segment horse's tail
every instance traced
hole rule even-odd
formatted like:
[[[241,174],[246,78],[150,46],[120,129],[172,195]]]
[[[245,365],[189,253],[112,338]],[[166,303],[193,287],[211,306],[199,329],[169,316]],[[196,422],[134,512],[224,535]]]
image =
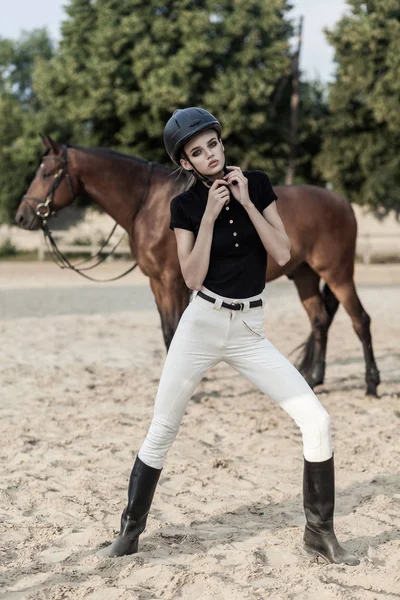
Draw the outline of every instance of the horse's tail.
[[[304,373],[308,372],[311,367],[314,363],[316,350],[316,344],[313,332],[311,333],[305,342],[296,348],[293,352],[299,352],[299,354],[296,362],[296,366],[299,371]],[[339,302],[331,290],[327,283],[325,283],[322,290],[321,295],[328,316],[327,329],[330,326],[337,311],[339,304]]]

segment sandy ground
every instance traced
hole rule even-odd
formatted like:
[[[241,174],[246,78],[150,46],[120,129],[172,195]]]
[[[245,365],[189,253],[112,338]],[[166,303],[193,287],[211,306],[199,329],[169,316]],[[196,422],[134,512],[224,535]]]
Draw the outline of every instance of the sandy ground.
[[[34,287],[47,296],[55,289],[74,289],[79,297],[80,286],[92,285],[49,264],[0,263],[0,291],[5,295],[20,292],[20,311],[0,321],[1,456],[0,477],[1,546],[0,598],[15,599],[165,600],[330,599],[378,600],[400,598],[400,473],[400,361],[399,266],[359,266],[356,275],[361,299],[371,317],[374,348],[382,379],[379,398],[365,397],[363,353],[346,314],[340,310],[330,331],[326,382],[316,390],[332,418],[337,478],[336,532],[342,543],[361,557],[359,568],[320,564],[303,553],[301,541],[304,520],[301,501],[302,453],[300,433],[286,414],[223,363],[208,373],[190,402],[179,435],[168,456],[138,555],[116,559],[96,557],[94,551],[112,540],[118,528],[132,462],[149,426],[159,376],[165,355],[156,309],[120,310],[82,314],[24,317],[24,306],[28,308]],[[309,324],[294,291],[283,281],[271,285],[265,320],[265,333],[286,356],[308,335]],[[128,280],[133,290],[143,289],[148,281],[138,272]],[[120,272],[121,262],[105,266],[105,274]],[[116,296],[126,282],[112,284]]]

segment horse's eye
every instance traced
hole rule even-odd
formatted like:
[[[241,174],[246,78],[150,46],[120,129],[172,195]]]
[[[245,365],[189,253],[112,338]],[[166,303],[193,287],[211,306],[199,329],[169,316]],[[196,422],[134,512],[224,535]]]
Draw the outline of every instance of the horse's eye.
[[[42,173],[42,177],[45,179],[49,178],[51,175],[51,173],[43,172]]]

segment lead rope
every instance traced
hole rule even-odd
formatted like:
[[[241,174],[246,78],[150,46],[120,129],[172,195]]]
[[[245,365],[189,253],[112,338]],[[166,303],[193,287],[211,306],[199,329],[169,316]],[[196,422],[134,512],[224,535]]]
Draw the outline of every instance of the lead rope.
[[[90,261],[98,256],[111,238],[117,226],[117,222],[114,226],[110,234],[96,254],[73,265],[66,256],[59,249],[47,224],[47,219],[43,219],[42,228],[46,245],[53,260],[59,268],[72,270],[88,280],[99,282],[109,282],[117,280],[132,272],[138,265],[136,263],[125,272],[115,277],[107,279],[96,279],[82,272],[92,269],[103,262],[114,253],[116,249],[126,234],[125,232],[118,242],[106,256],[102,257],[95,264],[85,268],[79,269],[77,267]],[[132,220],[134,222],[144,203],[147,197],[150,185],[153,163],[148,161],[147,181],[138,205],[138,208]]]
[[[87,263],[96,258],[101,254],[103,250],[107,245],[115,231],[118,225],[116,222],[111,232],[107,238],[103,243],[97,252],[93,255],[79,262],[74,264],[75,268],[82,265]],[[80,269],[81,271],[90,270],[95,267],[106,259],[110,255],[105,255],[107,256],[101,258],[98,262],[93,265],[86,267]],[[110,253],[112,254],[122,240],[125,234],[123,234],[117,245],[112,249]]]
[[[123,277],[134,270],[138,265],[136,263],[125,272],[115,277],[107,279],[96,279],[82,272],[82,271],[88,269],[77,269],[75,265],[72,265],[66,256],[59,250],[50,230],[47,228],[47,223],[43,223],[43,228],[46,245],[53,260],[61,269],[68,269],[77,273],[86,279],[97,282],[109,282],[117,280]],[[107,258],[112,255],[117,246],[121,241],[120,239],[118,243],[113,249],[105,258],[98,262],[95,266]]]

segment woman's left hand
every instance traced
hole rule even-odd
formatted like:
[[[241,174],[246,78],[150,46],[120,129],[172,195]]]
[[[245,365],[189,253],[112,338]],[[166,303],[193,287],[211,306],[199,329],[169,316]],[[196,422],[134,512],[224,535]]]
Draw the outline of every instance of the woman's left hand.
[[[222,178],[227,181],[229,190],[237,201],[239,201],[242,206],[247,206],[252,203],[249,196],[248,187],[248,180],[244,175],[240,167],[232,166],[228,166],[225,168],[229,169],[229,173],[228,173]],[[233,182],[237,182],[235,186]]]

